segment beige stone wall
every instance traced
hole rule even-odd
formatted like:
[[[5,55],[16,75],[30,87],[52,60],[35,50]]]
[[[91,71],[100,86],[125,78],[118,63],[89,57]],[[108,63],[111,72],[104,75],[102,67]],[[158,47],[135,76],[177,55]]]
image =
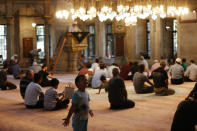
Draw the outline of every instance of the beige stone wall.
[[[197,49],[196,51],[197,47],[197,23],[182,23],[180,24],[179,25],[178,32],[179,38],[178,42],[179,48],[178,57],[185,58],[187,58],[188,63],[190,59],[195,59],[196,62],[197,60]]]
[[[10,29],[11,33],[10,33],[8,50],[9,56],[15,54],[20,54],[20,57],[23,58],[23,42],[23,38],[28,37],[32,37],[34,41],[34,49],[36,46],[35,28],[31,26],[32,22],[36,22],[38,24],[44,24],[48,23],[50,28],[49,29],[49,33],[51,37],[51,45],[52,49],[50,50],[51,54],[53,49],[54,49],[59,38],[61,34],[67,31],[69,25],[71,25],[73,21],[70,17],[69,20],[60,20],[55,18],[55,12],[60,9],[69,9],[73,7],[72,3],[68,3],[68,1],[62,0],[54,1],[56,0],[42,0],[38,1],[30,0],[27,1],[23,0],[8,0],[0,3],[0,24],[4,24],[11,23]],[[146,20],[138,20],[137,25],[128,27],[121,33],[125,33],[125,37],[124,54],[128,57],[130,61],[135,61],[139,59],[140,52],[146,51]],[[150,18],[151,38],[151,57],[150,61],[155,59],[159,59],[159,60],[163,57],[169,57],[172,50],[171,46],[172,41],[169,38],[171,34],[165,30],[165,20],[160,19],[158,18],[155,22]],[[195,48],[197,48],[197,23],[178,23],[178,57],[185,57],[189,59],[193,58],[197,60],[197,57]],[[105,22],[101,23],[96,19],[91,23],[95,23],[96,33],[96,57],[106,57],[105,50],[105,46],[106,42],[105,37]],[[197,3],[195,0],[191,0],[190,2],[192,6],[188,6],[192,9],[197,9]],[[84,22],[79,22],[79,26],[84,29],[88,23]],[[34,10],[28,10],[27,8],[30,8]],[[115,23],[112,21],[113,25]],[[12,8],[12,10],[9,9]]]

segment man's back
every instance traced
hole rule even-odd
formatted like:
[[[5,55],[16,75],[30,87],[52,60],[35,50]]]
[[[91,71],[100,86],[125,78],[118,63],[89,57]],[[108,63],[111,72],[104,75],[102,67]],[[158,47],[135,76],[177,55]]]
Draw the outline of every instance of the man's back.
[[[42,92],[41,87],[39,84],[32,82],[27,86],[27,88],[25,94],[25,105],[36,105],[38,98],[39,94]]]
[[[136,91],[141,91],[142,88],[144,88],[144,82],[148,81],[148,79],[143,73],[137,72],[134,74],[133,80],[133,84]]]
[[[16,64],[12,66],[13,71],[13,75],[16,77],[17,76],[21,73],[21,69],[19,65],[17,64]]]
[[[166,87],[168,86],[166,82],[166,81],[168,78],[167,72],[163,69],[161,68],[156,69],[155,72],[154,70],[152,74],[155,88],[159,88]]]
[[[39,73],[37,72],[41,71],[41,67],[38,65],[34,66],[30,66],[32,67],[28,68],[34,71],[34,73]]]
[[[0,82],[5,82],[7,79],[7,73],[5,71],[1,70],[0,73]]]
[[[32,80],[30,80],[26,77],[25,77],[21,79],[20,84],[20,91],[21,95],[23,98],[24,100],[26,90],[28,85],[30,85],[28,84],[32,82]]]
[[[56,107],[57,99],[58,99],[57,90],[54,88],[53,87],[49,88],[48,90],[46,90],[44,98],[44,108],[48,110],[54,109]]]
[[[113,105],[119,105],[123,104],[126,99],[123,93],[123,89],[125,88],[124,80],[123,79],[119,77],[115,77],[114,79],[114,77],[109,81],[108,88],[108,94],[109,102]]]
[[[174,64],[173,67],[172,65],[169,71],[169,72],[172,76],[172,79],[179,79],[183,78],[184,74],[184,69],[181,65],[177,64]]]
[[[191,81],[196,81],[197,79],[197,65],[193,64],[191,64],[187,69],[185,73],[185,75],[189,77],[189,79],[193,80]]]

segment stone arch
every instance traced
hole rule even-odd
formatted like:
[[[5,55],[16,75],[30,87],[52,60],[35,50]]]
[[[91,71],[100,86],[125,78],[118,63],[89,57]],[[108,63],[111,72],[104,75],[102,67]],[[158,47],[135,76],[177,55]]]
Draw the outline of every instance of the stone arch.
[[[44,16],[44,8],[42,4],[39,5],[38,3],[38,5],[34,4],[27,4],[29,5],[25,4],[16,4],[18,5],[14,5],[13,12],[14,15],[19,13],[20,15],[31,16]]]

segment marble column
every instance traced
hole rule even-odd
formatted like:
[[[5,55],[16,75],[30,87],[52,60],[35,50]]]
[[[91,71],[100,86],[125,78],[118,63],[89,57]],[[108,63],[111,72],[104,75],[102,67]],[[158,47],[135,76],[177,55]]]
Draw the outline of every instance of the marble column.
[[[78,56],[77,58],[78,54],[78,51],[72,51],[68,52],[68,72],[75,73],[77,72],[77,66]]]
[[[7,26],[7,34],[6,38],[7,44],[7,60],[10,60],[11,56],[12,49],[11,48],[12,43],[11,38],[11,23],[12,17],[11,16],[7,16],[6,18],[7,22],[6,24]]]
[[[49,63],[49,24],[48,20],[49,22],[49,17],[45,17],[44,21],[45,19],[45,26],[44,30],[45,28],[44,34],[45,32],[45,39],[44,43],[45,49],[44,47],[45,51],[45,56],[47,66]]]

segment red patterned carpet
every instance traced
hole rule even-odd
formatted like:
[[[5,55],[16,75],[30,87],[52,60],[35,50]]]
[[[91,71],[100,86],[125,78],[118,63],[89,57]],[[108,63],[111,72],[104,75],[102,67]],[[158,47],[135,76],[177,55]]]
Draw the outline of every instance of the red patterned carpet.
[[[177,104],[185,98],[193,87],[195,83],[185,83],[181,85],[177,86],[171,85],[168,87],[175,89],[176,94],[171,96],[155,96],[154,94],[150,94],[138,95],[134,93],[133,85],[130,81],[126,81],[126,83],[129,99],[134,100],[136,104],[135,108],[116,111],[109,110],[109,105],[107,95],[103,89],[100,95],[96,94],[99,90],[95,89],[86,88],[90,95],[91,101],[90,105],[94,112],[95,117],[89,118],[88,129],[90,131],[169,131],[170,129],[174,113],[176,110]],[[0,91],[0,131],[66,131],[72,131],[72,123],[67,127],[63,127],[62,123],[63,123],[62,119],[67,115],[70,106],[66,109],[55,111],[45,111],[42,109],[26,109],[23,103],[24,102],[19,93],[19,89],[15,90],[5,91]],[[62,92],[65,83],[70,82],[74,82],[75,74],[59,74],[55,75],[61,82],[60,86],[58,90]],[[8,79],[19,85],[19,80],[14,80],[11,75]],[[43,91],[47,90],[43,87]]]

